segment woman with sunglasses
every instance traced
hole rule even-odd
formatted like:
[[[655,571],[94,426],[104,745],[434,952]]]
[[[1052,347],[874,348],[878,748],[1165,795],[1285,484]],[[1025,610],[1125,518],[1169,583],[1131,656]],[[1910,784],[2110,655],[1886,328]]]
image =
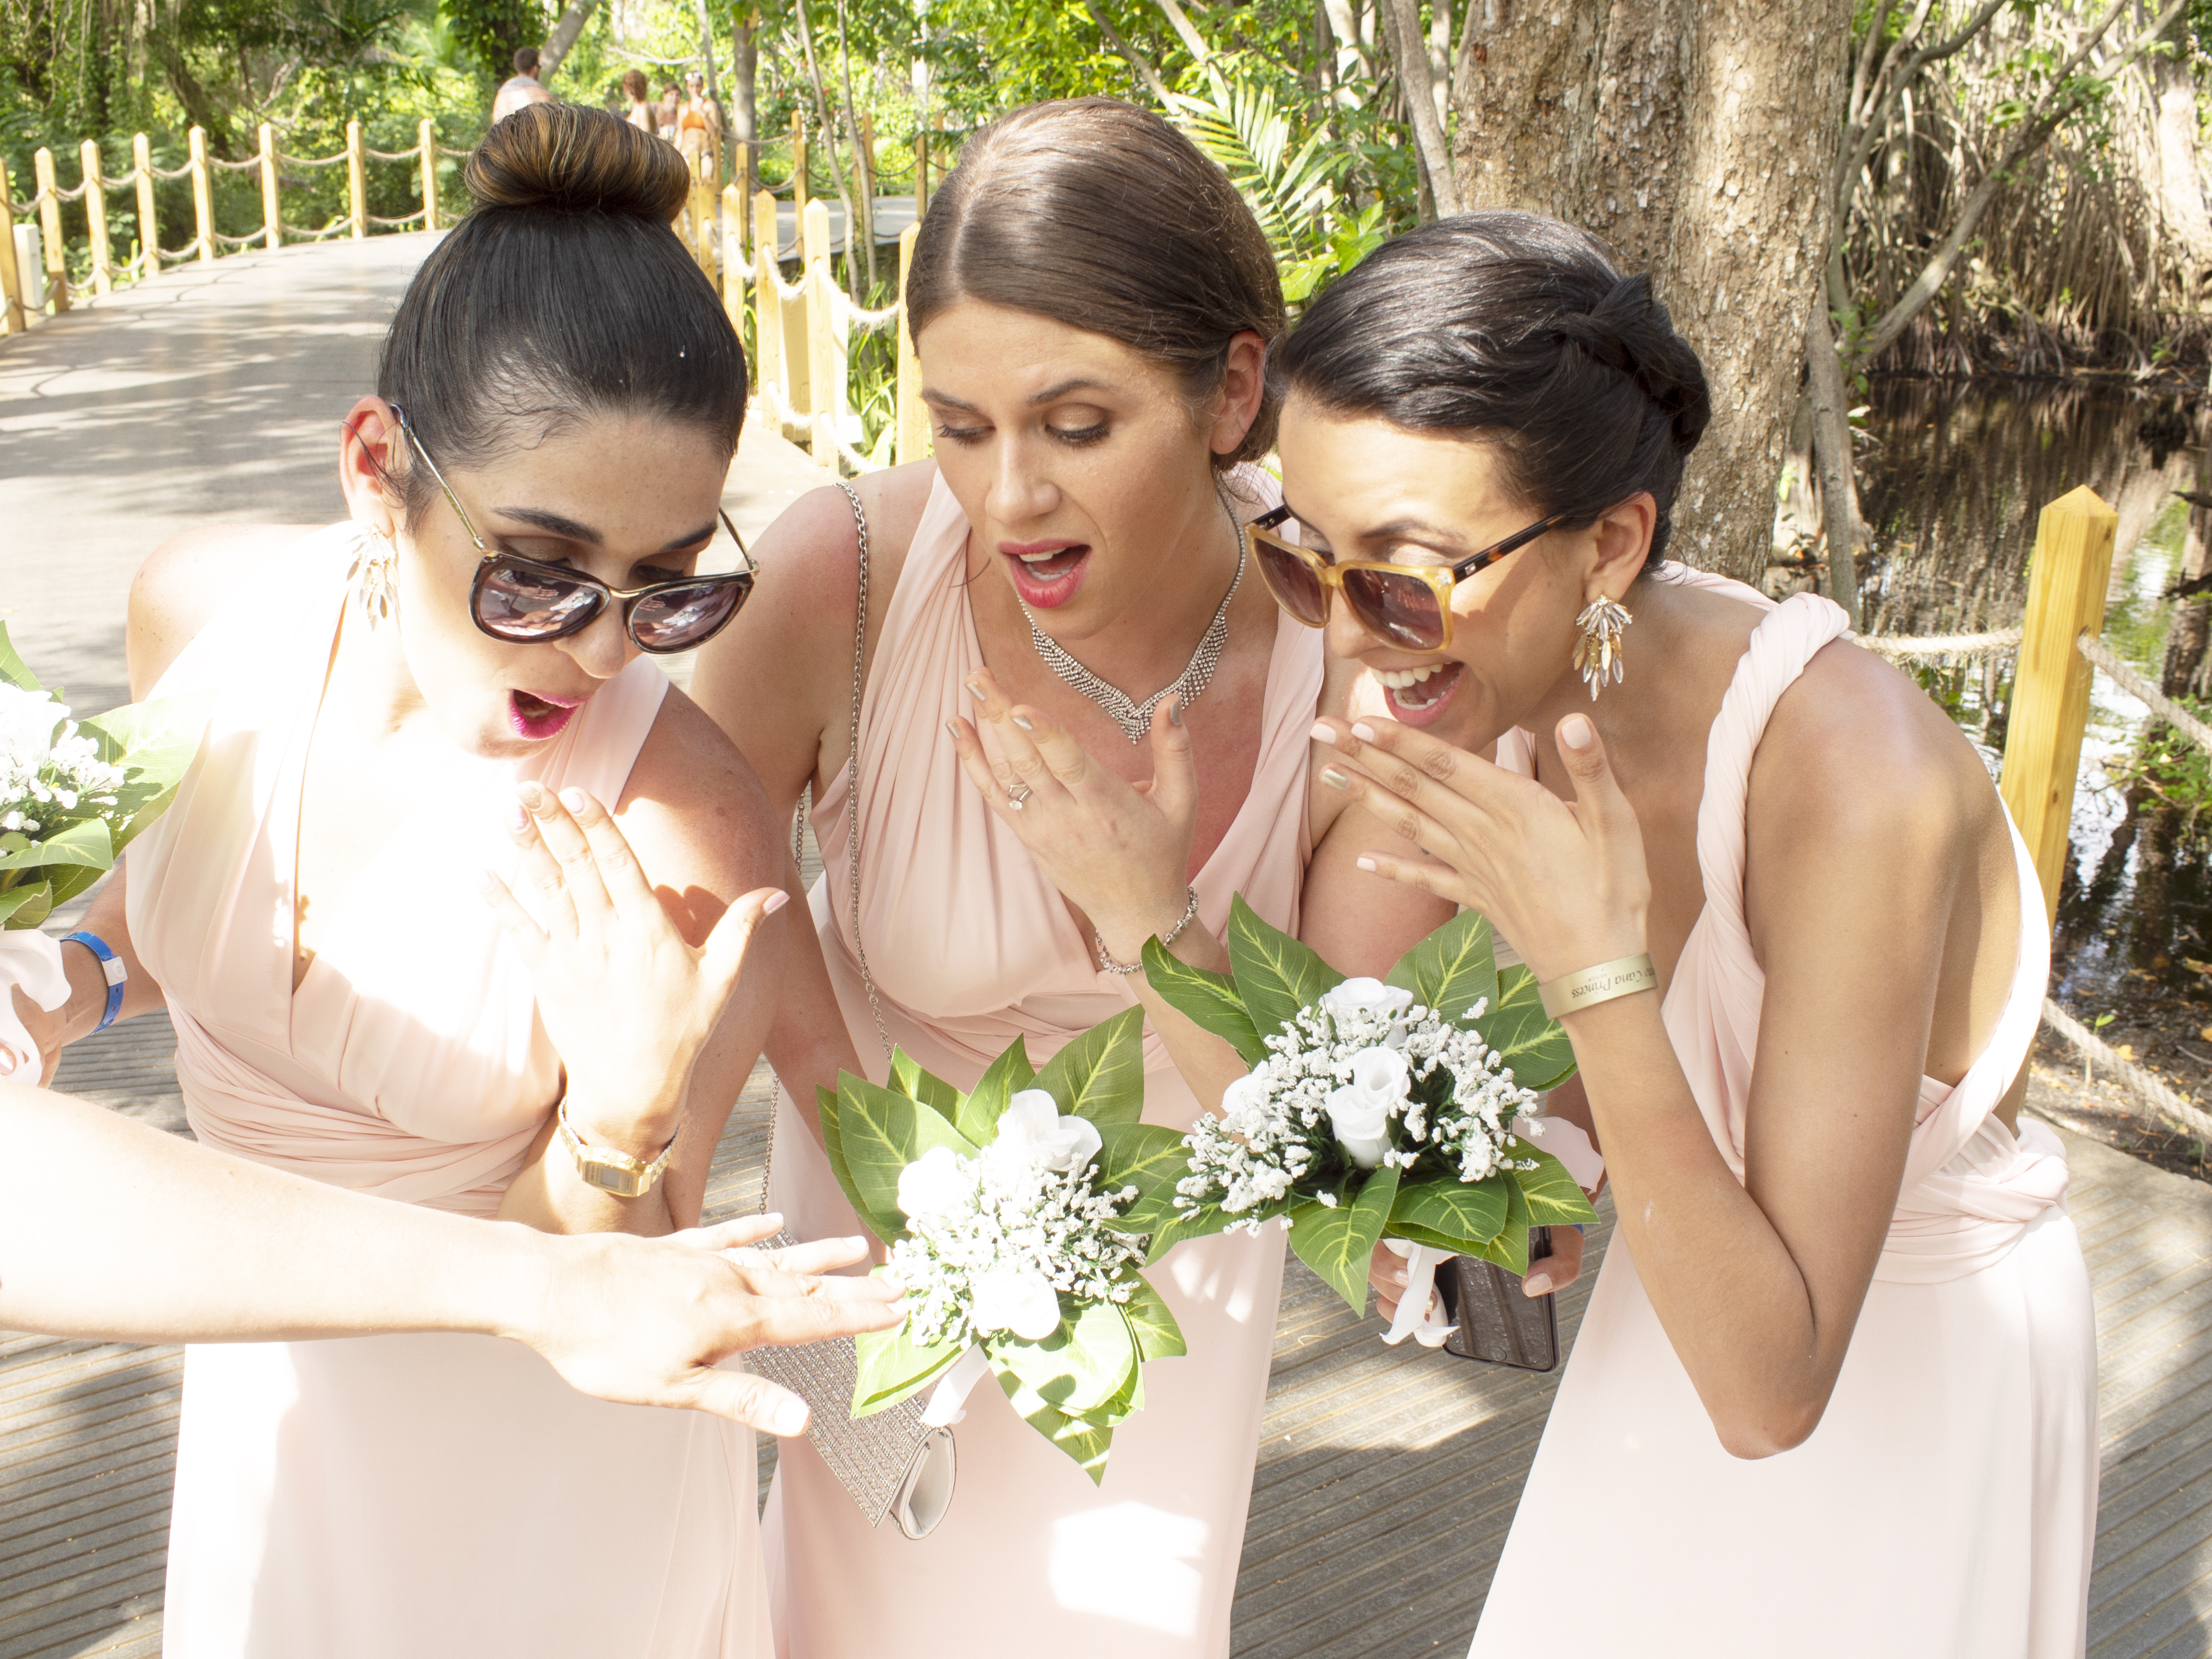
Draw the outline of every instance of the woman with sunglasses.
[[[1348,710],[1348,671],[1328,684],[1318,637],[1279,617],[1249,566],[1239,525],[1275,504],[1272,481],[1251,465],[1273,431],[1261,364],[1283,309],[1268,244],[1226,178],[1165,121],[1115,100],[1093,98],[1023,110],[969,142],[923,223],[906,290],[937,459],[803,498],[763,538],[780,578],[702,658],[697,695],[749,756],[779,811],[811,787],[825,870],[812,908],[852,1044],[879,1080],[893,1042],[961,1087],[1018,1036],[1036,1062],[1146,993],[1132,966],[1146,936],[1215,952],[1232,894],[1339,951],[1301,896],[1313,847],[1342,797],[1309,803],[1309,728],[1319,708]],[[1280,1233],[1193,1244],[1150,1275],[1176,1310],[1189,1352],[1146,1366],[1145,1408],[1117,1431],[1103,1487],[1018,1419],[995,1389],[977,1389],[956,1431],[957,1482],[940,1525],[919,1541],[869,1526],[811,1447],[787,1444],[765,1522],[787,1659],[1051,1652],[1056,1659],[1224,1656],[1283,1267]],[[854,1226],[819,1149],[810,1077],[786,1073],[772,1174],[774,1203],[807,1234]],[[1127,840],[1083,839],[1029,744],[1047,725],[1083,744],[1097,785],[1132,805]],[[1187,1127],[1197,1106],[1158,1038],[1147,1041],[1146,1120]],[[1436,902],[1411,893],[1398,908],[1429,915]]]
[[[1363,848],[1353,887],[1428,894],[1487,915],[1530,965],[1578,1057],[1573,1108],[1602,1150],[1620,1218],[1474,1642],[1475,1655],[1523,1654],[1570,1630],[1578,1648],[1635,1655],[2065,1656],[2081,1651],[2097,1479],[2094,1328],[2058,1141],[2019,1113],[2047,969],[2045,899],[2033,865],[1971,746],[1911,679],[1850,643],[1843,612],[1812,594],[1784,602],[1665,561],[1672,504],[1708,410],[1703,371],[1639,276],[1625,279],[1583,232],[1524,214],[1483,213],[1430,225],[1382,249],[1319,299],[1275,358],[1286,513],[1261,567],[1285,610],[1393,687],[1388,719],[1319,721],[1322,781],[1396,832]]]
[[[208,700],[208,734],[168,812],[137,840],[69,958],[80,993],[64,1014],[70,1036],[167,1003],[188,1118],[200,1139],[234,1154],[372,1195],[553,1231],[665,1234],[696,1223],[719,1133],[763,1044],[778,986],[821,981],[783,938],[781,830],[742,757],[647,658],[700,644],[735,616],[754,579],[719,504],[743,416],[743,352],[715,295],[667,228],[688,185],[678,155],[605,112],[546,105],[495,126],[467,166],[476,210],[428,256],[392,320],[374,395],[354,405],[338,452],[349,521],[325,530],[204,533],[157,552],[134,588],[129,646],[138,693]],[[586,1401],[514,1345],[455,1334],[191,1348],[186,1364],[166,1607],[167,1654],[720,1658],[769,1652],[757,1546],[752,1437],[740,1425]],[[853,1261],[858,1245],[801,1259]]]

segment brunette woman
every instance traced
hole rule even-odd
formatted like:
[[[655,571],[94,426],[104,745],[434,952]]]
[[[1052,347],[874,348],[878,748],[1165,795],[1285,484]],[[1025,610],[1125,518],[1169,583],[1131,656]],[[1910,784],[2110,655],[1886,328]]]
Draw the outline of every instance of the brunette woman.
[[[718,505],[743,416],[744,358],[716,296],[667,228],[687,186],[682,157],[607,112],[547,105],[494,127],[467,170],[477,207],[422,264],[392,323],[374,394],[356,401],[339,436],[347,523],[194,536],[155,555],[134,587],[128,646],[137,693],[209,698],[208,735],[168,813],[137,841],[70,958],[69,1037],[167,1002],[188,1117],[199,1139],[239,1156],[381,1198],[563,1231],[668,1232],[696,1221],[717,1135],[760,1048],[780,983],[807,987],[811,946],[786,956],[777,821],[743,759],[643,654],[696,646],[738,611],[753,580]],[[534,1356],[487,1337],[426,1334],[191,1348],[187,1359],[166,1607],[166,1652],[180,1659],[317,1655],[717,1659],[767,1653],[749,1431],[695,1413],[653,1413],[582,1400]]]
[[[1322,296],[1278,356],[1285,512],[1255,532],[1255,552],[1285,609],[1396,688],[1385,720],[1323,720],[1322,780],[1390,825],[1358,860],[1368,890],[1424,892],[1485,913],[1527,960],[1570,1035],[1620,1218],[1474,1643],[1476,1655],[1522,1655],[1564,1639],[1594,1653],[2059,1658],[2081,1651],[2098,1473],[2091,1296],[2056,1137],[2018,1114],[2047,969],[2046,910],[2036,872],[1972,748],[1913,682],[1849,641],[1843,612],[1811,594],[1777,605],[1749,588],[1665,562],[1671,506],[1709,410],[1703,372],[1641,277],[1625,277],[1588,234],[1525,214],[1483,213],[1430,225],[1387,246]]]
[[[751,761],[780,812],[811,787],[825,872],[812,908],[850,1042],[878,1079],[892,1042],[963,1088],[1018,1036],[1037,1060],[1146,993],[1133,966],[1147,936],[1210,963],[1235,891],[1279,927],[1299,927],[1308,864],[1343,799],[1310,806],[1307,733],[1317,708],[1348,709],[1349,671],[1328,686],[1318,637],[1279,617],[1249,564],[1240,526],[1275,505],[1272,481],[1250,465],[1273,434],[1261,362],[1283,309],[1268,244],[1225,177],[1162,119],[1111,100],[1088,99],[1023,110],[971,141],[925,220],[906,290],[937,459],[803,498],[763,540],[779,579],[702,658],[696,692]],[[783,1650],[793,1659],[1049,1652],[1057,1659],[1224,1655],[1279,1287],[1283,1243],[1277,1231],[1188,1245],[1151,1276],[1176,1310],[1189,1352],[1147,1367],[1146,1407],[1117,1433],[1103,1487],[981,1388],[956,1431],[958,1483],[943,1524],[921,1541],[869,1527],[811,1448],[786,1448],[766,1523]],[[817,1143],[810,1079],[789,1076],[775,1139],[774,1204],[808,1233],[854,1226]],[[1147,1039],[1146,1119],[1187,1126],[1196,1105],[1158,1037]],[[1104,831],[1038,759],[1038,742],[1076,757]],[[1412,894],[1395,908],[1417,935],[1437,902]]]

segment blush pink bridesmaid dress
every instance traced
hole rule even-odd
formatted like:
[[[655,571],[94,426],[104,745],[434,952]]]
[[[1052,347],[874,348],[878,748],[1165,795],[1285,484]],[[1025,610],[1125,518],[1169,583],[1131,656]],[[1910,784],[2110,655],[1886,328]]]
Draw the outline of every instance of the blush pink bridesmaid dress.
[[[1897,1209],[1831,1403],[1814,1435],[1795,1449],[1758,1462],[1729,1456],[1657,1320],[1625,1243],[1606,1255],[1473,1643],[1473,1659],[1516,1659],[1555,1650],[1697,1659],[2063,1659],[2083,1651],[2098,1474],[2095,1337],[2090,1286],[2075,1228],[2063,1208],[2069,1169],[2056,1135],[2031,1119],[2014,1134],[1992,1115],[2026,1058],[2039,1023],[2049,961],[2044,900],[2033,862],[2014,833],[2022,927],[2015,981],[1989,1044],[1955,1086],[1924,1078]],[[1843,611],[1812,594],[1776,606],[1747,587],[1668,566],[1669,578],[1723,591],[1765,611],[1711,730],[1697,842],[1706,902],[1665,994],[1662,1016],[1710,1131],[1740,1180],[1764,986],[1744,915],[1745,808],[1751,764],[1771,709],[1816,653],[1848,630]],[[1531,774],[1528,735],[1515,733],[1500,762]]]
[[[988,1382],[971,1393],[956,1437],[957,1485],[946,1517],[926,1540],[908,1540],[890,1521],[872,1530],[806,1442],[784,1442],[764,1523],[779,1652],[787,1659],[956,1659],[1030,1652],[1060,1659],[1224,1659],[1284,1264],[1283,1234],[1272,1230],[1186,1244],[1148,1275],[1175,1308],[1189,1352],[1146,1365],[1146,1407],[1116,1434],[1103,1487],[1032,1431]],[[1018,1034],[1038,1064],[1073,1036],[1132,1006],[1126,985],[1098,969],[1060,893],[962,774],[945,722],[969,707],[961,681],[984,664],[962,578],[969,524],[941,478],[934,486],[887,612],[863,702],[860,748],[862,930],[889,1036],[929,1069],[964,1088]],[[1305,859],[1308,734],[1323,678],[1320,635],[1280,618],[1261,711],[1262,747],[1247,801],[1195,881],[1202,924],[1220,930],[1236,891],[1276,926],[1295,929]],[[886,1070],[852,940],[842,775],[813,815],[824,862],[812,909],[854,1048],[879,1081]],[[860,1231],[817,1146],[784,1097],[778,1108],[771,1201],[801,1237]],[[1184,1127],[1198,1108],[1157,1037],[1146,1036],[1146,1120]],[[1272,505],[1272,480],[1244,468],[1232,487]]]
[[[605,1404],[573,1391],[533,1352],[489,1336],[410,1334],[313,1342],[195,1346],[188,1349],[167,1584],[165,1651],[170,1659],[469,1659],[509,1653],[545,1659],[763,1659],[769,1650],[750,1431],[702,1413]],[[315,533],[216,617],[177,659],[155,693],[216,692],[206,738],[171,810],[127,854],[130,936],[168,1000],[187,1118],[199,1139],[234,1154],[354,1190],[489,1218],[556,1095],[560,1060],[538,1019],[531,982],[471,884],[474,871],[515,867],[500,812],[523,777],[617,800],[668,687],[658,668],[640,659],[608,683],[563,732],[519,764],[451,752],[434,804],[404,825],[359,876],[296,992],[293,988],[294,884],[303,771],[356,543],[350,525]]]

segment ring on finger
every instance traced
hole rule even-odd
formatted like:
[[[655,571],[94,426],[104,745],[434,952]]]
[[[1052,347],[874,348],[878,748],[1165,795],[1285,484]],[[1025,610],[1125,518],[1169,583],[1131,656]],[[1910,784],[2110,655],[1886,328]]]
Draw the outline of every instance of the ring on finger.
[[[1010,810],[1021,811],[1033,792],[1028,784],[1017,783],[1007,787],[1007,805]]]

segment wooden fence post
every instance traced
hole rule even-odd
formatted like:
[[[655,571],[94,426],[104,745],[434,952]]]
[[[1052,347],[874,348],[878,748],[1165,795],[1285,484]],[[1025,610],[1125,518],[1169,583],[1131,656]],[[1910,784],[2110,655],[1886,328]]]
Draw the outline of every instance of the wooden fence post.
[[[188,161],[193,199],[199,263],[212,264],[216,256],[211,195],[211,187],[204,131],[197,125],[188,131]]]
[[[926,213],[928,196],[929,130],[917,124],[914,145],[915,217],[917,223]]]
[[[349,120],[347,125],[346,150],[349,207],[352,240],[365,240],[368,233],[365,185],[365,160],[362,129],[358,120]]]
[[[919,222],[906,227],[899,240],[899,306],[896,405],[895,460],[899,465],[928,458],[932,452],[931,428],[927,411],[920,397],[921,374],[909,328],[906,301],[907,283],[920,228]]]
[[[744,200],[740,185],[733,184],[725,187],[721,194],[722,258],[721,275],[725,310],[732,327],[742,337],[746,269],[743,249]]]
[[[86,139],[81,142],[80,156],[91,255],[93,290],[96,296],[112,293],[112,249],[109,240],[101,154],[96,140]]]
[[[786,365],[782,304],[778,287],[778,237],[776,198],[764,188],[753,198],[755,358],[756,384],[763,398],[773,407],[779,399],[787,409],[790,392]]]
[[[260,175],[264,222],[264,240],[265,248],[273,251],[282,247],[281,213],[275,132],[272,125],[264,122],[258,127]]]
[[[726,233],[731,228],[732,216],[730,204],[733,198],[737,204],[734,222],[740,254],[745,252],[750,229],[746,208],[747,187],[750,178],[750,145],[744,140],[732,140],[732,179],[724,194]]]
[[[816,461],[835,471],[839,466],[836,441],[836,398],[832,331],[835,287],[831,270],[827,203],[809,200],[800,214],[808,374],[808,400],[811,420],[811,449]]]
[[[438,147],[432,119],[426,117],[418,123],[418,142],[421,151],[421,187],[425,230],[434,231],[439,228],[437,176]]]
[[[14,216],[11,204],[11,186],[4,160],[0,158],[0,334],[14,334],[26,331],[30,324],[22,297],[24,290],[16,260]]]
[[[43,146],[33,152],[34,170],[48,295],[57,316],[70,308],[58,200],[52,151]]]
[[[2042,509],[2030,569],[2027,609],[2009,711],[2000,792],[2039,870],[2049,920],[2055,921],[2062,876],[2069,854],[2070,818],[2094,671],[2075,646],[2080,633],[2100,633],[2115,542],[2117,513],[2085,485]]]
[[[142,131],[133,136],[133,154],[141,250],[140,280],[158,275],[161,267],[154,171],[148,136]]]

